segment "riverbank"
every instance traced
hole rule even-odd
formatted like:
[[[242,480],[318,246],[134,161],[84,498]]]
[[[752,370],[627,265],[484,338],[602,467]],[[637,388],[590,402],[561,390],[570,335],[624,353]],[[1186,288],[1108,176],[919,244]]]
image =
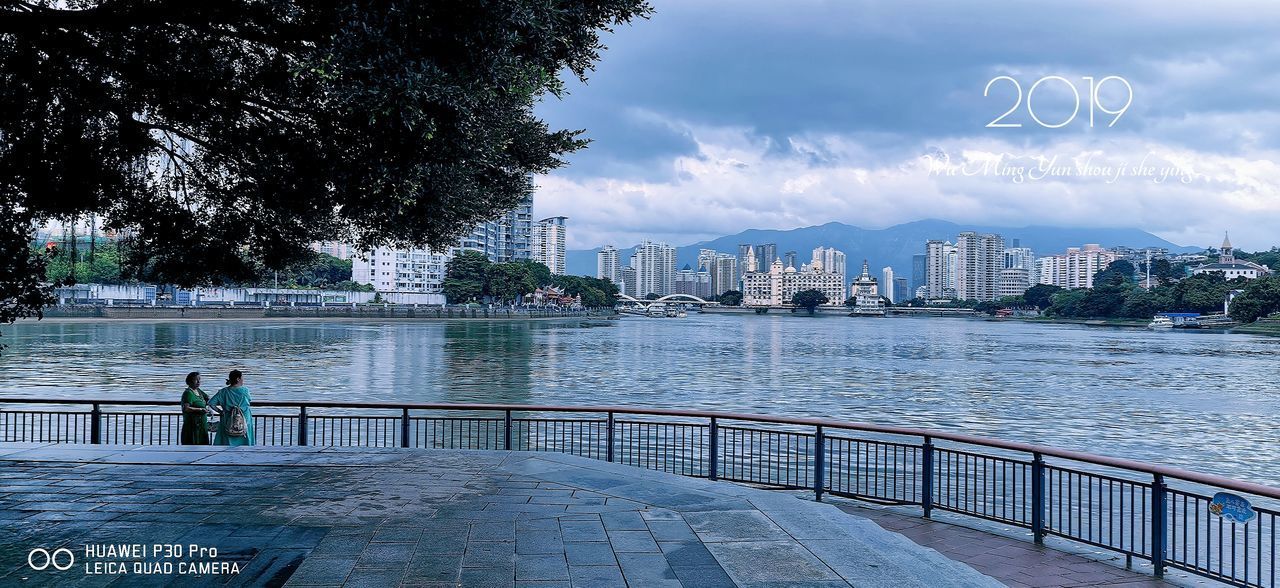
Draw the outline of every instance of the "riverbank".
[[[47,308],[44,315],[46,319],[61,320],[211,320],[296,319],[392,319],[415,320],[551,320],[593,318],[605,319],[616,317],[614,310],[576,310],[572,311],[514,310],[509,309],[420,307],[397,305],[357,305],[351,306],[300,307],[283,306],[267,307],[255,306],[233,307],[170,307],[158,306],[136,307],[114,306],[68,306]]]
[[[1261,335],[1280,336],[1280,318],[1263,318],[1253,323],[1235,327],[1229,332],[1236,333]]]

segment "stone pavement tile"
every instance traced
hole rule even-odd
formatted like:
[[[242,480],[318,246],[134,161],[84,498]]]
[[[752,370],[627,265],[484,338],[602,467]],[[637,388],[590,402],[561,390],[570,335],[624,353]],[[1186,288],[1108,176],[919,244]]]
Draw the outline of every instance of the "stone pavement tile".
[[[564,544],[559,530],[535,530],[533,531],[521,531],[517,533],[517,540],[516,553],[521,554],[564,554]]]
[[[646,552],[657,553],[661,551],[652,535],[647,530],[643,531],[608,531],[609,540],[615,552],[619,553],[628,552]]]
[[[300,548],[310,550],[318,546],[321,541],[327,536],[328,528],[324,527],[300,526],[287,526],[271,540],[271,546],[279,548]]]
[[[246,565],[242,565],[240,573],[227,582],[232,586],[277,586],[283,584],[300,566],[306,557],[306,551],[299,549],[286,549],[268,548],[262,550]]]
[[[660,553],[619,553],[618,560],[624,576],[629,585],[634,586],[680,588],[681,584],[665,557]]]
[[[572,584],[568,581],[527,581],[517,580],[515,583],[515,588],[571,588]]]
[[[515,542],[496,542],[468,541],[462,563],[464,567],[486,568],[513,567],[515,559]]]
[[[570,565],[580,565],[584,566],[595,565],[618,565],[612,546],[606,542],[586,542],[584,543],[566,543],[564,547],[566,559]]]
[[[543,530],[558,531],[560,522],[558,518],[552,517],[547,518],[521,519],[516,522],[517,533],[525,531]]]
[[[440,582],[457,582],[462,568],[462,554],[427,554],[417,553],[408,563],[403,581],[413,583]]]
[[[620,568],[616,566],[570,566],[569,571],[573,588],[628,588]]]
[[[343,588],[382,588],[398,585],[404,574],[403,568],[355,568],[347,578]]]
[[[644,520],[637,511],[626,511],[624,512],[613,512],[601,514],[601,519],[606,530],[610,531],[647,530]]]
[[[794,541],[748,541],[709,543],[706,547],[733,581],[741,585],[772,583],[786,583],[803,584],[808,586],[845,585],[844,580],[820,560],[798,543]]]
[[[462,554],[465,550],[468,533],[466,528],[447,528],[429,529],[423,532],[418,542],[418,552],[430,554],[449,554],[453,553]]]
[[[732,511],[686,512],[683,517],[703,542],[791,540],[790,536],[759,511],[753,510],[734,510]]]
[[[288,580],[287,585],[322,585],[329,586],[342,584],[355,567],[356,561],[355,557],[322,557],[313,554],[307,557]]]
[[[331,532],[321,540],[312,551],[313,556],[341,556],[345,555],[358,556],[370,542],[370,534],[355,535],[343,534],[335,534]]]
[[[376,543],[386,543],[417,542],[423,533],[422,529],[418,527],[388,526],[382,526],[377,529],[371,540]]]
[[[685,567],[673,566],[673,570],[683,586],[701,588],[733,588],[737,586],[718,564],[710,566],[693,566]]]
[[[512,588],[515,584],[513,567],[499,567],[495,568],[462,568],[459,585],[468,588]]]
[[[469,539],[471,541],[516,541],[516,529],[515,520],[510,521],[491,521],[479,522],[472,524]]]
[[[357,567],[370,567],[403,569],[412,556],[416,547],[415,543],[369,543],[361,553],[357,561]]]
[[[720,566],[715,558],[703,543],[694,541],[695,542],[664,542],[660,543],[661,550],[670,564],[675,567],[687,567]]]
[[[641,516],[645,521],[663,521],[678,520],[683,521],[683,518],[679,512],[672,510],[661,508],[648,508],[639,512]]]
[[[565,581],[569,580],[568,568],[564,553],[554,554],[516,554],[515,575],[516,580],[546,580]]]
[[[605,529],[601,521],[597,520],[561,520],[560,525],[563,541],[567,543],[571,542],[590,541],[607,541],[608,537]]]
[[[671,541],[671,542],[690,541],[697,541],[698,537],[687,523],[682,520],[651,520],[647,522],[648,528],[658,542]]]

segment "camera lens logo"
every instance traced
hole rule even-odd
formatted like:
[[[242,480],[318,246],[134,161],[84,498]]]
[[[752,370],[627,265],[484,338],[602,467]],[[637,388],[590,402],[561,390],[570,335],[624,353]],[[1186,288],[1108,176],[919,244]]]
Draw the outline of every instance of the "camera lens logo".
[[[52,551],[42,548],[37,548],[30,551],[28,557],[28,564],[33,570],[40,571],[44,570],[52,566],[55,570],[62,571],[70,569],[74,564],[74,554],[70,549],[64,548],[59,548]]]

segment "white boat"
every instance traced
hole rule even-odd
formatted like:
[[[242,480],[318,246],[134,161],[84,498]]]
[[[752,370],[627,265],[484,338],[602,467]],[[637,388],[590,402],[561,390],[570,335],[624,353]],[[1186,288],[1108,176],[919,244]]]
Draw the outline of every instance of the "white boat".
[[[651,317],[662,317],[666,316],[666,305],[662,303],[656,303],[648,306],[647,315]]]
[[[1162,315],[1156,315],[1147,326],[1148,328],[1152,329],[1173,328],[1174,324],[1173,320],[1170,317]]]

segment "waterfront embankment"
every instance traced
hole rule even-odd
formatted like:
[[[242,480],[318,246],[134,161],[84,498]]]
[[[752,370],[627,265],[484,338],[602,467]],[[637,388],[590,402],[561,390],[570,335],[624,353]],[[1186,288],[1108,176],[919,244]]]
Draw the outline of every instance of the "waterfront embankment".
[[[201,320],[292,319],[404,319],[427,320],[549,320],[573,318],[610,318],[617,314],[611,309],[560,310],[517,309],[477,307],[471,308],[453,307],[393,305],[275,306],[206,306],[194,307],[172,306],[139,306],[78,305],[50,307],[43,312],[46,319],[137,319],[148,320],[171,319]]]

